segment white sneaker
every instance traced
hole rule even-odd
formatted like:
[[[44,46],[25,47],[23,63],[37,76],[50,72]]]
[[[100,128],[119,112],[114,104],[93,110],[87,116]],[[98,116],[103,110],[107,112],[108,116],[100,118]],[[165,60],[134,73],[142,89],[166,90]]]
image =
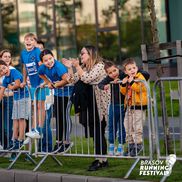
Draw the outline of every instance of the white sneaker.
[[[34,131],[31,131],[27,133],[26,132],[26,136],[31,138],[34,139],[40,139],[41,137],[38,131],[32,130]]]
[[[28,137],[24,140],[23,145],[26,145],[30,143],[31,138],[29,137]]]

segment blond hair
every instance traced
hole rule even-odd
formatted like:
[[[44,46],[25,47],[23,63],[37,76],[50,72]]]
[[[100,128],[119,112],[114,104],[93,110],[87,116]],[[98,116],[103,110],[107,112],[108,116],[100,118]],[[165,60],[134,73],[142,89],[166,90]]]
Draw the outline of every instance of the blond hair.
[[[122,64],[123,69],[125,70],[127,65],[132,64],[136,64],[136,62],[134,58],[128,58],[124,60]]]
[[[85,48],[87,51],[90,57],[88,61],[87,62],[86,67],[87,71],[90,71],[93,67],[94,65],[100,62],[103,62],[102,58],[99,56],[98,52],[95,47],[91,45],[87,45],[87,46],[82,47]]]
[[[24,39],[28,37],[31,37],[36,40],[34,41],[37,41],[37,39],[36,35],[30,32],[26,34],[25,33]]]

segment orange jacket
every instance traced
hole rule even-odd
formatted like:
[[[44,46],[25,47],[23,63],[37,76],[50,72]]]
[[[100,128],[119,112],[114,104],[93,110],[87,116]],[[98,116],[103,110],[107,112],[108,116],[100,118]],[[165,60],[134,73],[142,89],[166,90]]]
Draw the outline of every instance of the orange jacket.
[[[130,88],[132,93],[131,96],[131,102],[130,106],[134,106],[133,107],[137,106],[141,107],[139,106],[145,106],[146,108],[147,104],[147,89],[143,82],[138,82],[132,81],[130,84]],[[120,86],[120,90],[123,95],[125,95],[125,106],[129,105],[128,104],[128,98],[127,96],[129,92],[128,93],[128,89],[127,84],[125,84]],[[141,80],[145,80],[144,76],[139,72],[138,72],[135,77],[134,79]]]

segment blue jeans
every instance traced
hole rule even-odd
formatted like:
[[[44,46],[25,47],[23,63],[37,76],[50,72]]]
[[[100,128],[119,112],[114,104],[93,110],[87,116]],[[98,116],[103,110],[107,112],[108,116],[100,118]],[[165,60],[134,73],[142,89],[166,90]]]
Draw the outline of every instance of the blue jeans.
[[[9,96],[11,97],[4,97],[1,104],[0,105],[0,141],[1,145],[3,145],[5,150],[9,145],[9,141],[10,142],[12,138],[13,128],[12,130],[13,124],[12,116],[13,102],[13,96]]]
[[[51,115],[53,108],[51,107],[47,110],[46,111],[46,117],[42,131],[43,135],[43,137],[41,143],[41,151],[46,152],[51,152],[52,150],[52,133],[50,124],[51,122]]]
[[[124,144],[126,141],[125,142],[126,134],[124,126],[124,115],[125,117],[124,105],[114,104],[115,105],[111,104],[110,103],[109,110],[109,143],[115,144],[114,143],[115,138],[116,140],[116,134],[118,130],[118,140],[119,144]]]

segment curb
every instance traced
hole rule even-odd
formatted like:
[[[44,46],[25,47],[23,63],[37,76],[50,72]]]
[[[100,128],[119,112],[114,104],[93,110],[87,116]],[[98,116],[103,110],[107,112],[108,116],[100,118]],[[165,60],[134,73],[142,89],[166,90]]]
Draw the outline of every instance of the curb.
[[[52,173],[39,172],[35,172],[24,170],[10,170],[0,169],[0,181],[3,182],[44,182],[141,182],[141,180],[129,180],[112,178],[96,177],[91,176],[73,175],[68,174]]]

